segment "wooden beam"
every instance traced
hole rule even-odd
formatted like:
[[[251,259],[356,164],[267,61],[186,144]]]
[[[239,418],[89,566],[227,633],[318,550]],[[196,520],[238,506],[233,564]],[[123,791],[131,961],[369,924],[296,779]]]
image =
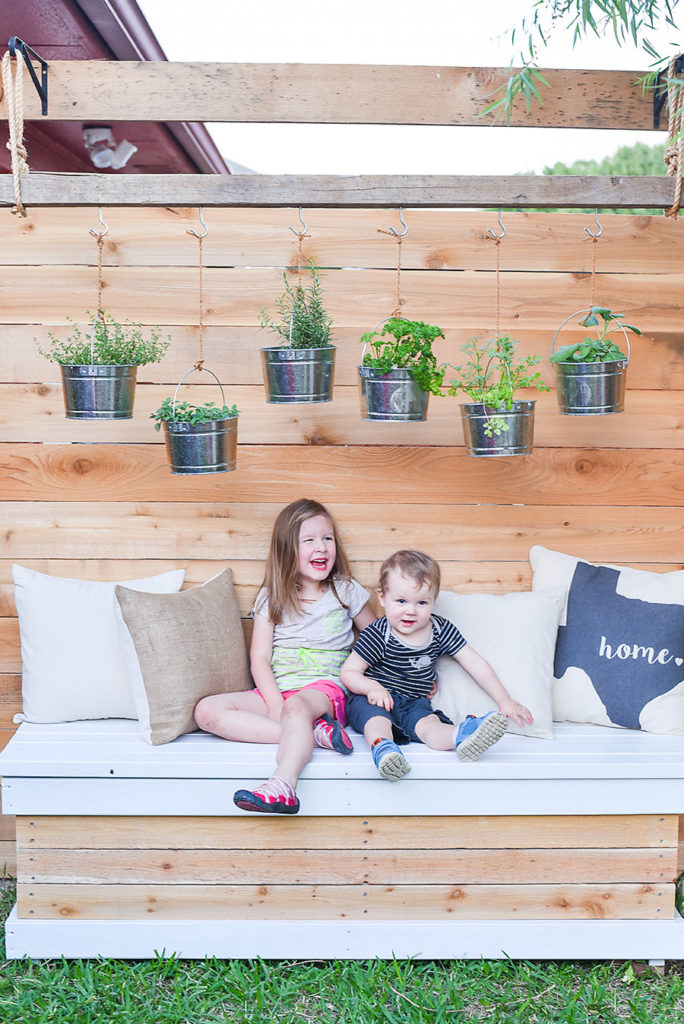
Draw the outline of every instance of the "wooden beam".
[[[174,121],[455,125],[489,125],[494,116],[482,114],[496,92],[507,82],[511,69],[425,66],[395,66],[74,61],[53,61],[49,68],[49,119],[67,121]],[[543,104],[533,103],[528,112],[522,97],[515,103],[511,119],[512,126],[653,130],[652,93],[643,91],[638,80],[644,71],[546,70],[542,71],[550,86],[541,88]],[[41,120],[40,102],[33,88],[24,90],[25,118]],[[0,118],[7,118],[6,108],[0,103]]]
[[[22,181],[22,199],[27,206],[177,206],[190,205],[248,207],[272,207],[295,206],[309,207],[380,208],[394,207],[473,208],[493,205],[506,208],[569,208],[588,207],[616,208],[671,207],[675,190],[674,178],[637,176],[590,177],[586,176],[442,176],[414,175],[334,176],[276,175],[110,175],[37,172]],[[0,175],[0,206],[15,205],[11,174]]]

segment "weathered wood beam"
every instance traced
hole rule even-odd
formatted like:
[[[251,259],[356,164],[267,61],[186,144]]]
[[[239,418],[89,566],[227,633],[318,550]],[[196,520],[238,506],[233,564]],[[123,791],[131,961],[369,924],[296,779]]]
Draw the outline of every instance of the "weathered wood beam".
[[[503,176],[433,176],[409,175],[385,176],[213,175],[112,175],[37,172],[26,177],[22,184],[22,199],[27,206],[178,206],[275,207],[288,206],[365,208],[397,206],[471,208],[496,206],[518,208],[566,208],[591,207],[614,208],[669,207],[674,199],[675,186],[673,177]],[[0,174],[0,206],[14,205],[12,177]]]
[[[72,121],[178,121],[465,125],[490,125],[494,118],[481,112],[492,102],[493,93],[508,80],[510,69],[418,66],[394,66],[76,61],[53,61],[49,68],[49,119]],[[528,113],[521,97],[516,102],[511,122],[513,126],[653,130],[652,93],[644,92],[637,81],[644,71],[546,70],[542,71],[550,86],[541,88],[543,105],[533,103]],[[27,85],[24,94],[26,119],[41,119],[40,103],[35,91]],[[0,118],[7,118],[6,108],[0,102]]]

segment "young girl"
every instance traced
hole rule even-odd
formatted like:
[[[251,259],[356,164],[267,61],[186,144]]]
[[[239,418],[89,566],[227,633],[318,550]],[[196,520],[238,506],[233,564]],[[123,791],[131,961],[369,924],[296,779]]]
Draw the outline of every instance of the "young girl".
[[[352,623],[361,631],[374,620],[367,591],[351,578],[348,561],[337,537],[332,517],[322,504],[303,498],[281,510],[274,525],[264,582],[253,607],[254,626],[250,651],[251,670],[257,689],[205,697],[194,708],[198,727],[227,739],[278,744],[275,773],[254,791],[237,790],[233,801],[243,810],[295,814],[300,809],[295,789],[301,771],[310,759],[315,744],[347,754],[354,748],[345,731],[345,691],[339,681],[339,671],[353,644]]]

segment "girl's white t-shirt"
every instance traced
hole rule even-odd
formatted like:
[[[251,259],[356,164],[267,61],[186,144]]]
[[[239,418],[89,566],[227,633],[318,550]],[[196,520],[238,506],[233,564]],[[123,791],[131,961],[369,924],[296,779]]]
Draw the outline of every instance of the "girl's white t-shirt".
[[[306,648],[322,650],[349,651],[353,645],[353,621],[369,600],[369,592],[354,579],[336,579],[335,584],[339,600],[330,586],[318,600],[312,603],[303,603],[301,614],[285,613],[282,623],[274,625],[273,647]],[[268,598],[266,590],[261,588],[251,612],[268,618]],[[347,607],[342,608],[341,600]]]

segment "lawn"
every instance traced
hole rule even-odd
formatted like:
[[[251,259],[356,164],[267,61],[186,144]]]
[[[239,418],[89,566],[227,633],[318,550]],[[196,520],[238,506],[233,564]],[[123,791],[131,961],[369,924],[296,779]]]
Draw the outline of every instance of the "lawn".
[[[0,1024],[197,1024],[272,1022],[327,1024],[401,1024],[481,1021],[568,1024],[631,1022],[635,1024],[677,1024],[684,1016],[684,962],[669,963],[663,976],[643,965],[620,962],[598,963],[481,961],[383,961],[267,962],[258,960],[185,962],[170,960],[131,962],[113,960],[5,961],[3,928],[0,950]],[[0,918],[3,923],[14,901],[13,883],[6,883],[0,894]]]

